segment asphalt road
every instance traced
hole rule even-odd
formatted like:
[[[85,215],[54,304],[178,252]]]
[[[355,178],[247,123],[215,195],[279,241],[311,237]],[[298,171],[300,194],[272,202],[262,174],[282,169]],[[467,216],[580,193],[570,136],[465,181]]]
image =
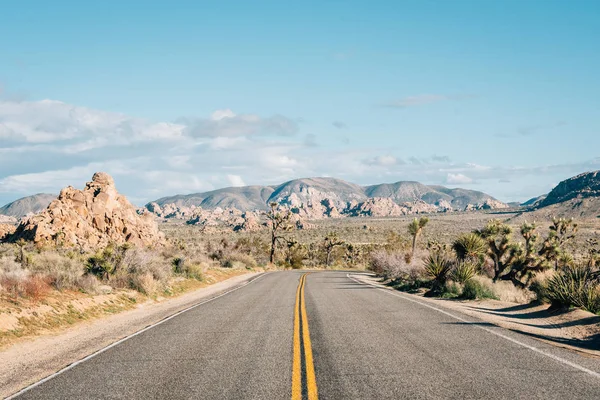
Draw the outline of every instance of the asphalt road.
[[[22,393],[18,399],[83,399],[87,398],[176,399],[286,399],[292,398],[331,399],[439,398],[474,399],[519,398],[536,399],[600,399],[600,360],[589,357],[486,324],[467,316],[421,304],[413,297],[364,285],[349,278],[345,272],[316,272],[308,274],[299,288],[303,272],[278,272],[264,275],[247,286],[184,313],[129,339]]]

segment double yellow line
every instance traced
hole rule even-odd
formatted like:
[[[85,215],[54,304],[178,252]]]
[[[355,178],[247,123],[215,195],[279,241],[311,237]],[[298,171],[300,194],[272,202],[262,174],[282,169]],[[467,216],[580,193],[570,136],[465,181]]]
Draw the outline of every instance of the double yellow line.
[[[304,368],[306,379],[306,392],[309,400],[318,400],[318,393],[314,368],[312,348],[310,338],[304,295],[304,289],[307,273],[301,276],[297,290],[294,317],[293,355],[292,374],[292,400],[301,400],[303,388],[302,381],[302,350],[304,350]]]

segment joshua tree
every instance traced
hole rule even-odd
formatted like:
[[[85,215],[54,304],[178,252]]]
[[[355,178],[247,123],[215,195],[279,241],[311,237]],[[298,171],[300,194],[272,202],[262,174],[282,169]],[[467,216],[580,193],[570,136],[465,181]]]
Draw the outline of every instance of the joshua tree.
[[[412,250],[411,257],[414,256],[415,251],[418,237],[420,236],[424,228],[430,220],[426,217],[422,217],[418,219],[416,218],[409,224],[408,229],[409,234],[413,237],[412,244]]]
[[[324,246],[326,253],[326,266],[329,267],[331,258],[331,255],[335,247],[343,245],[345,242],[339,239],[336,232],[331,232],[329,233],[328,233],[324,240]]]
[[[271,228],[271,246],[269,260],[270,264],[274,262],[275,250],[278,242],[284,239],[283,233],[291,230],[292,226],[290,222],[290,217],[291,215],[289,211],[282,212],[277,209],[277,203],[273,202],[269,204],[271,208],[266,214],[268,220]]]
[[[549,234],[545,241],[544,241],[540,255],[545,257],[550,262],[554,262],[554,268],[558,269],[559,265],[564,265],[569,263],[567,261],[571,258],[565,248],[566,244],[574,238],[578,228],[577,224],[571,219],[558,218],[553,218],[553,222],[549,229],[550,229]]]
[[[477,232],[487,243],[488,247],[487,252],[494,263],[494,282],[498,280],[509,266],[513,263],[517,254],[518,247],[511,243],[511,239],[512,231],[511,227],[498,220],[491,220],[481,231]]]

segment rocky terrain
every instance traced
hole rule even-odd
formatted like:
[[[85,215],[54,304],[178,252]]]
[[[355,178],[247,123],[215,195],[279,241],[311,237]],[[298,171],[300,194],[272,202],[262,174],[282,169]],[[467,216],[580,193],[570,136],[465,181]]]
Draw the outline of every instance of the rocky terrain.
[[[117,192],[113,179],[106,173],[98,172],[93,175],[92,181],[87,183],[83,190],[78,190],[70,186],[63,189],[57,199],[51,202],[44,211],[21,221],[15,232],[5,237],[6,241],[12,242],[22,239],[35,242],[37,244],[62,244],[78,246],[85,249],[95,248],[112,243],[120,244],[127,243],[144,246],[155,246],[164,242],[164,236],[159,231],[153,216],[149,212],[139,216],[134,206],[123,196]]]
[[[57,196],[53,194],[40,193],[30,196],[24,197],[7,204],[0,208],[0,217],[3,215],[19,219],[28,215],[36,214],[45,209]]]
[[[263,211],[268,209],[268,205],[273,202],[292,211],[304,219],[340,218],[350,216],[363,216],[380,217],[439,212],[506,208],[507,205],[484,193],[465,189],[451,189],[440,186],[429,186],[416,182],[401,182],[368,186],[364,187],[335,178],[306,178],[289,181],[278,186],[253,186],[238,188],[227,188],[205,193],[164,197],[146,205],[147,209],[159,217],[187,219],[192,218],[199,207],[204,212],[211,210],[224,210]]]

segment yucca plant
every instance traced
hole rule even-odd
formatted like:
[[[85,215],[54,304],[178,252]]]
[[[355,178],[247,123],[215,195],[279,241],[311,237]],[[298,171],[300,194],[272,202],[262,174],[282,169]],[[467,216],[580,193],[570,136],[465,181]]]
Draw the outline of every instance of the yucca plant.
[[[455,269],[453,270],[451,275],[453,280],[463,284],[472,278],[476,275],[478,266],[472,262],[467,261],[463,261],[458,263]]]
[[[452,269],[453,264],[443,252],[439,251],[432,251],[425,259],[425,274],[432,278],[432,292],[439,292],[444,286]]]
[[[488,247],[484,239],[476,233],[472,232],[470,233],[466,233],[458,237],[453,243],[452,247],[458,259],[462,261],[469,260],[474,261],[478,260],[485,255]]]
[[[568,265],[563,268],[548,281],[547,289],[548,297],[554,306],[572,306],[579,307],[594,313],[600,312],[600,285],[596,279],[594,273],[589,265]]]

